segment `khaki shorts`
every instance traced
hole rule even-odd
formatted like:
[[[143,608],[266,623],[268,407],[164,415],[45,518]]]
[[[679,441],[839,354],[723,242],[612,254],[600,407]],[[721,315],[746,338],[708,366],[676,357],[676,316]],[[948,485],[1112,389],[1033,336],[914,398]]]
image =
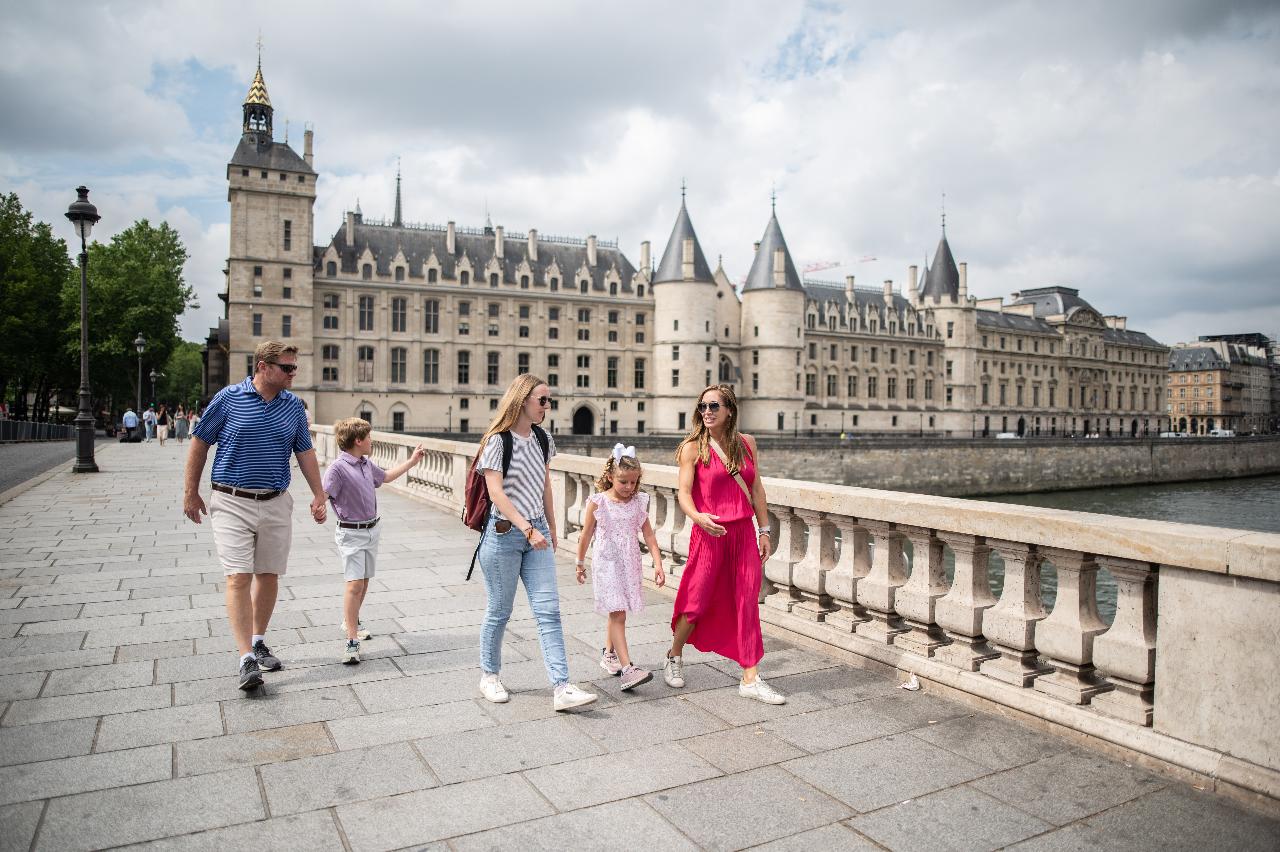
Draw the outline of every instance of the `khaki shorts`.
[[[254,500],[213,490],[209,505],[209,514],[214,533],[215,546],[226,575],[241,573],[285,575],[291,545],[293,500],[288,491],[270,500]]]
[[[380,524],[371,528],[357,529],[335,527],[335,539],[343,566],[344,580],[349,581],[373,578],[375,571],[375,564],[381,528]]]

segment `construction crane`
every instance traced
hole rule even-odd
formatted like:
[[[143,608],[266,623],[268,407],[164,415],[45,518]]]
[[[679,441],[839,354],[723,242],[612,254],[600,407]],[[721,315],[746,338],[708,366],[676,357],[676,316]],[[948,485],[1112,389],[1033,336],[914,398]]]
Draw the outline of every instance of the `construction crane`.
[[[840,267],[842,264],[838,261],[819,261],[806,264],[802,269],[802,274],[807,276],[814,273]]]

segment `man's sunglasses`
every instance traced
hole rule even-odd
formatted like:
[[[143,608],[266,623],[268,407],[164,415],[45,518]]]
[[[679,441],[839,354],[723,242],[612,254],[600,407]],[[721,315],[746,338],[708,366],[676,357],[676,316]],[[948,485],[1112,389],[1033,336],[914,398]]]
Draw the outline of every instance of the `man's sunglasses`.
[[[294,364],[282,364],[278,362],[266,362],[274,365],[287,374],[293,374],[298,369],[298,365]]]
[[[699,402],[696,409],[700,412],[705,412],[709,411],[713,413],[719,411],[722,406],[720,402]]]

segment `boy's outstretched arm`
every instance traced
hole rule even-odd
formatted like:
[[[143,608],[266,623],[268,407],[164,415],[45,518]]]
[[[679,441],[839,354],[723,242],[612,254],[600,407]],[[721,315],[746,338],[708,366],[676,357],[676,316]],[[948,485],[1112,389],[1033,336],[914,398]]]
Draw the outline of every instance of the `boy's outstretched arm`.
[[[420,443],[414,450],[408,460],[386,471],[385,482],[391,481],[396,479],[403,475],[420,461],[425,454],[425,448]]]

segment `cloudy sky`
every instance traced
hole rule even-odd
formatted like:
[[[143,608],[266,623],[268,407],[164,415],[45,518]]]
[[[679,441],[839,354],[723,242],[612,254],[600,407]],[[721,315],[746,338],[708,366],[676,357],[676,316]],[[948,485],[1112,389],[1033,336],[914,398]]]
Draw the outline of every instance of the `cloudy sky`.
[[[97,233],[104,239],[141,217],[179,228],[192,255],[186,271],[202,305],[183,318],[184,335],[197,340],[217,318],[228,237],[225,166],[239,138],[242,100],[253,73],[259,31],[277,135],[300,149],[304,122],[316,128],[316,242],[326,243],[357,198],[367,216],[391,215],[397,157],[404,172],[405,219],[482,225],[486,212],[509,229],[618,239],[635,263],[641,239],[665,245],[686,179],[690,212],[709,260],[721,256],[731,279],[744,278],[776,186],[778,215],[798,265],[838,262],[819,277],[904,285],[907,265],[933,256],[945,192],[948,238],[976,296],[988,297],[1054,282],[1074,286],[1103,313],[1119,313],[1166,344],[1209,333],[1280,330],[1280,6],[1266,2],[814,2],[604,4],[584,1],[540,4],[492,2],[8,3],[0,41],[0,187],[70,237],[63,213],[83,181],[104,216]]]

